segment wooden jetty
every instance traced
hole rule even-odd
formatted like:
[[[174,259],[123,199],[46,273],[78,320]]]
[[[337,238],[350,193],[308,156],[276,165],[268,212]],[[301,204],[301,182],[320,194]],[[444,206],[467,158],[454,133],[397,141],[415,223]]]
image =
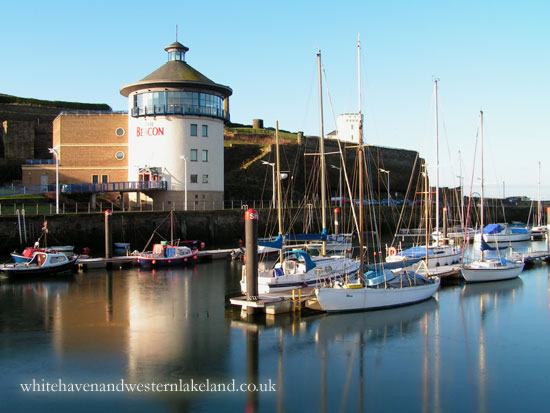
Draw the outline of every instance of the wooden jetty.
[[[541,264],[543,261],[546,262],[550,261],[550,251],[539,251],[531,252],[532,251],[524,253],[519,252],[515,252],[511,255],[518,258],[523,259],[526,266],[531,266],[537,264]]]
[[[259,296],[257,301],[249,301],[246,296],[242,296],[230,299],[231,304],[233,305],[242,307],[241,311],[246,311],[249,306],[264,312],[269,315],[274,315],[291,312],[292,311],[299,311],[306,306],[310,307],[312,305],[311,301],[316,301],[314,290],[312,287],[308,287],[284,292],[264,294]]]
[[[78,258],[76,264],[81,270],[85,270],[103,268],[121,268],[125,266],[130,266],[134,265],[137,259],[137,256],[117,256],[110,258]]]

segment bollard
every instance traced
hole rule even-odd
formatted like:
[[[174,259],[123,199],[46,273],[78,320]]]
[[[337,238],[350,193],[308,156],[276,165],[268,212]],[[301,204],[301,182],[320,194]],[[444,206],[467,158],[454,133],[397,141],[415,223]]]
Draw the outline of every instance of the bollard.
[[[338,235],[339,233],[339,226],[340,214],[340,210],[339,208],[335,208],[334,212],[335,214],[335,223],[334,221],[335,227],[335,235]]]
[[[112,249],[112,238],[111,217],[112,213],[111,210],[106,210],[104,214],[105,218],[105,258],[112,258],[113,254]]]
[[[248,209],[245,213],[245,237],[246,259],[246,273],[247,301],[258,301],[258,287],[258,234],[258,213],[252,209]],[[247,307],[247,315],[253,315],[255,308],[251,307]]]

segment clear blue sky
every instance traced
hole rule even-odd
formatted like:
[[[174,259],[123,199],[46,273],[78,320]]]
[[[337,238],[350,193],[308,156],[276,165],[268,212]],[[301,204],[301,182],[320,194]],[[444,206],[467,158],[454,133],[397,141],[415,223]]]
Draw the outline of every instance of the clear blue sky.
[[[544,199],[550,199],[550,80],[550,4],[549,0],[499,1],[331,1],[301,2],[283,0],[276,2],[240,1],[166,1],[162,2],[140,1],[21,1],[1,4],[2,64],[0,68],[0,93],[40,99],[106,103],[116,110],[127,110],[126,99],[119,94],[120,86],[140,80],[166,62],[164,47],[175,40],[175,25],[179,26],[178,40],[190,48],[186,62],[216,82],[230,86],[234,92],[230,100],[232,121],[249,125],[254,117],[264,119],[265,126],[273,126],[277,119],[282,129],[319,135],[316,50],[320,48],[335,114],[357,111],[357,73],[356,40],[360,32],[362,44],[362,107],[366,118],[365,133],[366,143],[417,150],[428,161],[433,176],[434,148],[432,75],[440,79],[440,155],[441,185],[457,185],[459,172],[458,151],[462,153],[464,178],[469,187],[480,108],[485,112],[486,179],[488,194],[502,195],[504,181],[506,196],[519,195],[537,196],[538,162],[542,164],[541,192]],[[325,93],[325,133],[335,129],[328,100]]]

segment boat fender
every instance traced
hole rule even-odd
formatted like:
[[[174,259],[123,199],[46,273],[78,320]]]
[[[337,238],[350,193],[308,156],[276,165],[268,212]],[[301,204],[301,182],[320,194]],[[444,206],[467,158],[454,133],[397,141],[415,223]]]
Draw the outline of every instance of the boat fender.
[[[203,242],[202,241],[200,245],[201,249],[204,249],[205,247],[205,243]]]
[[[393,256],[397,254],[397,251],[395,247],[390,247],[388,250],[388,254],[389,256]]]
[[[156,260],[152,260],[152,264],[155,265],[156,264]]]
[[[184,258],[184,262],[187,262],[188,261],[187,258]]]
[[[168,260],[168,264],[171,264],[171,260]]]

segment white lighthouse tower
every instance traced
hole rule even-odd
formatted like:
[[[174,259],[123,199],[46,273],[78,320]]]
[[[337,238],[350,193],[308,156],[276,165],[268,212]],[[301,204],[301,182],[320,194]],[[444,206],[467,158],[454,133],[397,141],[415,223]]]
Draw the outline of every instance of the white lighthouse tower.
[[[167,181],[167,190],[145,192],[156,202],[187,202],[184,209],[201,209],[222,206],[224,187],[224,124],[230,118],[228,98],[232,93],[232,88],[215,83],[186,63],[185,54],[189,49],[176,41],[164,49],[168,52],[168,62],[140,81],[122,87],[119,92],[128,98],[128,181]]]

